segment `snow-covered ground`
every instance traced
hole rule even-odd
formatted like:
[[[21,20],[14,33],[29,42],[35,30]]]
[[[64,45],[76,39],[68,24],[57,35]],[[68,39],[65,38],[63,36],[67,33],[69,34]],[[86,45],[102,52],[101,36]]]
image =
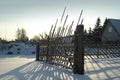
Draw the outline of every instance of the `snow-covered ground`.
[[[3,74],[10,71],[11,70],[16,69],[14,68],[19,67],[27,63],[35,60],[35,55],[28,55],[30,56],[26,55],[0,55],[0,74]]]
[[[27,44],[20,42],[21,43],[14,42],[10,42],[12,43],[4,44],[0,45],[0,54],[19,54],[26,55],[35,54],[36,46],[29,43],[25,43]]]
[[[69,71],[65,69],[59,68],[56,67],[49,64],[38,61],[35,61],[35,55],[4,55],[0,55],[0,80],[120,80],[120,58],[99,60],[86,60],[85,63],[85,75],[83,75],[73,74],[72,71]]]
[[[83,75],[73,74],[72,69],[71,71],[66,69],[59,68],[55,66],[39,61],[35,61],[35,46],[30,44],[20,43],[9,43],[9,44],[1,46],[0,49],[0,80],[120,80],[120,58],[116,58],[102,59],[96,59],[96,58],[92,60],[92,59],[90,60],[86,59],[85,62],[84,67],[85,65],[85,75]]]
[[[87,60],[85,62],[85,74],[89,76],[91,79],[96,80],[120,80],[120,58],[110,58],[106,59],[101,59]]]

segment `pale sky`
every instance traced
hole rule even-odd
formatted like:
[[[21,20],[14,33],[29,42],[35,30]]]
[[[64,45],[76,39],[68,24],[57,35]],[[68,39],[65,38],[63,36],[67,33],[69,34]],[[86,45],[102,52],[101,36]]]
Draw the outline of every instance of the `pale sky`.
[[[81,11],[83,8],[83,13],[82,18],[84,18],[84,22],[83,23],[85,27],[85,29],[88,29],[90,27],[94,27],[95,24],[98,17],[102,18],[101,19],[101,23],[103,23],[106,17],[109,18],[120,19],[120,0],[0,0],[0,37],[8,40],[15,39],[15,34],[18,27],[20,28],[24,28],[27,32],[27,36],[30,38],[31,38],[35,35],[39,35],[39,33],[45,32],[49,32],[50,29],[52,24],[54,25],[58,17],[59,22],[65,6],[67,7],[65,15],[69,14],[67,24],[70,25],[73,20],[75,21],[74,25],[73,30],[75,29],[78,18]]]

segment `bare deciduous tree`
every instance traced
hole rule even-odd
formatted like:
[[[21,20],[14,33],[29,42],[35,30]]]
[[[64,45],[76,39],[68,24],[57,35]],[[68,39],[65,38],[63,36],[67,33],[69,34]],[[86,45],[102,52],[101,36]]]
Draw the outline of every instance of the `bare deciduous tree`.
[[[33,38],[33,40],[38,41],[40,40],[40,36],[35,35]]]
[[[19,41],[24,41],[22,42],[28,41],[28,37],[27,37],[25,29],[21,28],[23,29],[19,29],[19,27],[16,32],[16,40]]]

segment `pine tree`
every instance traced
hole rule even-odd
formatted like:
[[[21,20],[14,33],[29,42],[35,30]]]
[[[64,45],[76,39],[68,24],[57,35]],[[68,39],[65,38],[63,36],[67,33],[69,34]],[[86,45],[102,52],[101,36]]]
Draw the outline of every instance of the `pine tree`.
[[[88,32],[90,35],[92,32],[92,30],[90,26]]]
[[[98,18],[95,25],[95,29],[98,29],[101,25],[101,20],[98,16]]]
[[[84,33],[84,35],[87,35],[87,30],[85,28]]]
[[[95,41],[101,41],[102,29],[101,23],[101,19],[98,17],[96,22],[95,27],[93,30],[93,36]]]
[[[103,24],[103,30],[105,28],[106,24],[108,21],[108,19],[106,18]]]

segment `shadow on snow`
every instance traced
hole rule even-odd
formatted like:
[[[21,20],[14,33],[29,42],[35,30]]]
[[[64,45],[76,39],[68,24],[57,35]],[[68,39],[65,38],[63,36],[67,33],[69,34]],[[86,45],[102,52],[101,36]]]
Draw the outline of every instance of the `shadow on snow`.
[[[60,68],[54,67],[56,66],[49,65],[49,64],[38,61],[35,61],[28,63],[24,65],[9,72],[2,75],[0,75],[0,80],[80,80],[78,79],[85,80],[92,80],[86,75],[81,75],[73,74],[72,71],[70,71]]]

